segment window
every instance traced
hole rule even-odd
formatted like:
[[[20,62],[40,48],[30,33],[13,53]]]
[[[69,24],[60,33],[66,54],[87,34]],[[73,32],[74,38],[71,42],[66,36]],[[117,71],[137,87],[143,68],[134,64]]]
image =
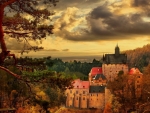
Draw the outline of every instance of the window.
[[[79,88],[79,86],[76,87]]]
[[[85,100],[85,97],[83,97],[83,100]]]
[[[97,95],[98,97],[98,94]]]
[[[76,91],[76,94],[78,94],[78,91]]]
[[[83,91],[83,94],[85,94],[85,91]]]
[[[78,100],[78,97],[75,99]]]

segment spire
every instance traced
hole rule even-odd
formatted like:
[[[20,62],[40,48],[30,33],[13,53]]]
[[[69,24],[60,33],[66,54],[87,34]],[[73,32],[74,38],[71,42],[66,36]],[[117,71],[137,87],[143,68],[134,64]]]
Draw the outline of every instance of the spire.
[[[115,56],[119,56],[120,52],[120,50],[118,44],[118,42],[115,48]]]

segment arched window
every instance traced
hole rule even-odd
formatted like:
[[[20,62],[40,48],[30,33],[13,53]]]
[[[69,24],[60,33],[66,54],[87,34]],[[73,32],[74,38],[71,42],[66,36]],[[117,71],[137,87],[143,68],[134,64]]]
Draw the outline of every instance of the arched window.
[[[83,97],[83,100],[85,100],[85,97]]]

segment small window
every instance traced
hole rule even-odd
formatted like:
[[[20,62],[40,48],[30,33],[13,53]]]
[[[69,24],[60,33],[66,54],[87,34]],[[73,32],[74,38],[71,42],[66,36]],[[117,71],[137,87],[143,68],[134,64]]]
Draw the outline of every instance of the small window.
[[[85,86],[82,87],[85,88]]]
[[[76,91],[76,94],[78,94],[78,91]]]
[[[98,94],[97,95],[98,97]]]
[[[83,97],[83,100],[85,100],[85,97]]]
[[[83,94],[85,94],[85,91],[83,91]]]
[[[92,94],[91,95],[92,97]]]
[[[78,97],[75,99],[78,100]]]
[[[79,88],[79,86],[76,87]]]

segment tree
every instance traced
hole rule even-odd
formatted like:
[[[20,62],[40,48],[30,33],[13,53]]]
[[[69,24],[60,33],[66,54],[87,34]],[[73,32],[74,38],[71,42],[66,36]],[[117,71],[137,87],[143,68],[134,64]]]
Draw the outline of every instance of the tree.
[[[51,19],[48,17],[54,14],[54,12],[49,12],[46,8],[49,6],[54,5],[55,7],[57,0],[0,0],[0,41],[2,52],[1,50],[0,57],[0,64],[2,64],[7,56],[13,56],[16,64],[15,54],[11,54],[9,50],[7,50],[7,48],[4,37],[4,34],[8,34],[9,36],[18,40],[19,41],[24,41],[24,43],[28,45],[27,49],[33,50],[42,49],[42,47],[35,46],[31,46],[29,43],[29,41],[30,39],[36,41],[36,40],[40,40],[46,37],[46,35],[51,34],[52,34],[52,32],[53,26],[44,24],[43,21],[47,19]],[[31,17],[30,20],[22,17],[25,14]],[[13,11],[14,15],[10,17],[8,17],[7,13],[12,13]],[[41,5],[45,5],[45,6],[42,10],[39,6]],[[25,50],[21,51],[24,52],[24,51]]]
[[[60,75],[55,76],[55,74],[50,75],[48,76],[44,76],[45,72],[40,76],[31,77],[29,76],[20,76],[14,72],[5,67],[3,67],[4,60],[9,56],[13,56],[16,65],[16,61],[15,54],[11,54],[6,45],[6,38],[9,37],[17,39],[18,41],[23,43],[24,47],[21,53],[22,53],[26,50],[33,50],[35,51],[39,49],[43,49],[43,47],[34,46],[30,45],[30,40],[35,41],[41,41],[48,35],[52,34],[53,26],[49,24],[45,24],[44,21],[46,20],[50,20],[50,16],[54,14],[54,12],[52,12],[48,11],[49,6],[56,5],[57,0],[0,0],[0,43],[1,47],[0,60],[0,69],[1,69],[7,72],[15,77],[15,79],[24,84],[28,89],[30,93],[29,96],[30,95],[29,99],[33,99],[31,98],[35,96],[34,92],[32,92],[32,88],[35,83],[40,83],[45,84],[43,83],[49,84],[50,87],[54,87],[57,84],[58,87],[63,89],[63,90],[67,87],[66,82],[70,87],[71,79],[64,79],[60,77]],[[41,105],[47,105],[46,101]],[[25,17],[31,17],[29,18],[25,18],[24,14],[28,16]],[[45,6],[41,8],[40,7],[41,5]],[[9,13],[10,14],[12,15],[10,17]],[[7,79],[4,80],[7,82]],[[20,87],[19,84],[18,87]]]

